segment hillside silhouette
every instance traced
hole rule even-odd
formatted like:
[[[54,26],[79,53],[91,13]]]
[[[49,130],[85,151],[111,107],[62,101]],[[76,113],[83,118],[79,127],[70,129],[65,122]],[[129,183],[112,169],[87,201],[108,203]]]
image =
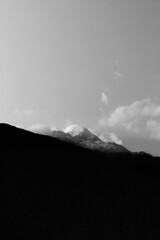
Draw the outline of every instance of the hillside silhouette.
[[[134,154],[129,152],[115,153],[103,153],[96,150],[87,149],[77,145],[57,139],[53,137],[37,134],[5,124],[0,124],[0,183],[1,194],[0,217],[1,221],[0,230],[0,239],[32,240],[49,239],[84,239],[155,239],[155,236],[160,236],[160,230],[159,226],[160,218],[160,158],[144,153]]]

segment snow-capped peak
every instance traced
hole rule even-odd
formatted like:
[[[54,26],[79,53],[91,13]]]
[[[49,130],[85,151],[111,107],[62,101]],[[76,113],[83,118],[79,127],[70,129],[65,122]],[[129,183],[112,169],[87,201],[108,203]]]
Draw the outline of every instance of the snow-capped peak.
[[[84,131],[84,127],[81,126],[76,124],[75,124],[68,126],[64,131],[65,133],[69,133],[70,135],[75,136],[83,132]]]

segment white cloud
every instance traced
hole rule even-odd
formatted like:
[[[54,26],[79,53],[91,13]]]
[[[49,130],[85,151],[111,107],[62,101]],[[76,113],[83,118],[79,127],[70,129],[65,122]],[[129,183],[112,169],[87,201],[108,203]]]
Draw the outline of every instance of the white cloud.
[[[160,121],[152,120],[148,120],[147,123],[147,127],[149,130],[151,135],[149,136],[152,138],[160,141]]]
[[[36,124],[31,126],[27,129],[30,131],[37,133],[49,133],[54,130],[56,130],[56,127],[54,126],[49,126],[45,124]]]
[[[127,106],[120,106],[116,108],[106,120],[104,123],[105,124],[111,127],[117,126],[126,128],[128,130],[133,130],[134,132],[134,126],[137,126],[138,122],[142,120],[142,118],[146,116],[145,110],[146,106],[149,110],[150,108],[151,100],[149,99],[143,99],[145,100],[137,101],[133,102],[131,105]],[[102,123],[103,125],[103,122]]]
[[[160,125],[159,122],[155,121],[156,118],[160,117],[160,105],[157,104],[152,102],[150,98],[147,98],[140,101],[136,101],[131,104],[127,106],[127,105],[117,107],[108,117],[104,113],[99,120],[99,124],[100,128],[107,129],[107,130],[111,129],[124,131],[139,134],[150,137],[154,135],[155,139],[159,139],[159,129]],[[151,128],[152,130],[152,134],[150,134]],[[154,133],[157,132],[157,134]],[[153,119],[152,121],[150,120]]]
[[[103,92],[101,95],[101,102],[105,104],[106,106],[108,104],[109,100],[106,94]]]
[[[15,127],[19,128],[24,129],[23,125],[21,124],[16,124]]]
[[[102,134],[98,136],[102,141],[107,142],[114,142],[120,145],[124,144],[122,143],[122,139],[121,141],[116,134],[112,132],[110,133],[102,133]]]
[[[108,142],[109,141],[108,137],[106,137],[103,133],[98,136],[99,138],[100,139],[104,142]]]
[[[109,136],[111,140],[112,141],[120,145],[124,144],[122,142],[122,139],[121,141],[115,133],[110,133]]]
[[[64,129],[65,134],[66,133],[70,133],[72,135],[76,135],[83,131],[85,129],[83,127],[77,124],[73,124],[68,126]]]
[[[154,117],[159,117],[160,115],[160,106],[152,103],[150,101],[150,105],[148,106],[146,105],[143,110],[144,115]]]
[[[92,129],[88,128],[88,130],[92,133],[97,136],[96,131]]]

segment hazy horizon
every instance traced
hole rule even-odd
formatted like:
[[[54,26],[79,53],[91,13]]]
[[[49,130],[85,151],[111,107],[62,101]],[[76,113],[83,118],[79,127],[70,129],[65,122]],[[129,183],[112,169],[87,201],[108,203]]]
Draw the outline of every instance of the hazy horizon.
[[[131,150],[146,151],[155,155],[160,155],[160,98],[159,94],[160,84],[160,0],[141,0],[137,1],[123,0],[17,0],[0,0],[0,84],[0,122],[5,122],[28,129],[36,127],[48,127],[62,130],[72,124],[78,124],[93,130],[104,138],[111,137],[115,139]]]

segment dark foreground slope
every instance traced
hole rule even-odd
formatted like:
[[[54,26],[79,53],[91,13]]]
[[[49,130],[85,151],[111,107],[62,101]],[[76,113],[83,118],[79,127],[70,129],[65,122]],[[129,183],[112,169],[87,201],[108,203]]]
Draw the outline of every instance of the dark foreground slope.
[[[104,155],[66,143],[54,138],[31,133],[2,123],[0,126],[0,195],[1,199],[0,212],[0,239],[30,240],[51,239],[84,239],[158,239],[156,236],[160,236],[160,166],[159,159],[143,154],[138,155],[122,154],[110,154]]]

